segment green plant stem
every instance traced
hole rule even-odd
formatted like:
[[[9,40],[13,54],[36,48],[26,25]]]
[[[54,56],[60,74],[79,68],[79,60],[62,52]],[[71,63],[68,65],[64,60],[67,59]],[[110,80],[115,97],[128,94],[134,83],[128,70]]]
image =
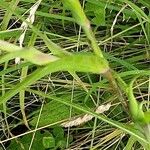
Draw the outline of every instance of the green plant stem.
[[[9,22],[13,14],[13,13],[17,6],[20,0],[12,0],[10,3],[10,4],[12,11],[7,10],[5,14],[2,22],[1,27],[2,30],[6,30]]]
[[[63,58],[64,56],[73,55],[69,52],[65,51],[60,47],[50,40],[46,35],[45,33],[45,35],[41,35],[41,36],[43,39],[45,43],[49,49],[53,54],[54,55],[59,56],[57,57]],[[69,71],[69,72],[78,83],[87,93],[88,91],[88,90],[81,80],[76,73],[76,72]]]
[[[128,140],[127,144],[125,148],[125,150],[132,150],[132,148],[135,142],[137,141],[134,136],[131,136]]]
[[[24,89],[19,92],[20,107],[22,113],[23,119],[23,120],[25,124],[28,128],[29,129],[30,129],[28,124],[25,112],[25,90]],[[28,71],[28,66],[24,67],[23,67],[21,71],[21,73],[20,82],[21,82],[27,77]],[[28,48],[29,47],[33,46],[36,40],[37,36],[36,32],[35,34],[34,32],[31,36],[30,40],[28,44]],[[37,29],[40,29],[41,25],[39,24],[37,24]]]
[[[62,0],[64,5],[70,10],[71,10],[72,14],[76,21],[83,29],[86,35],[90,42],[90,44],[93,50],[96,55],[103,58],[104,56],[103,57],[102,51],[98,45],[98,44],[94,35],[92,31],[90,23],[83,10],[79,1],[80,0]]]
[[[62,0],[64,5],[70,10],[71,10],[72,14],[76,21],[83,29],[86,35],[90,42],[90,44],[92,48],[94,53],[98,56],[105,59],[103,55],[102,51],[98,45],[98,44],[94,35],[93,31],[92,31],[90,23],[83,10],[79,1],[80,0]],[[104,76],[107,78],[112,86],[118,94],[118,97],[122,104],[124,104],[124,100],[122,94],[122,93],[119,89],[114,77],[111,71],[110,70],[107,72],[105,72]],[[125,109],[127,106],[126,104]]]
[[[1,23],[1,28],[0,26],[1,30],[6,30],[8,26],[10,20],[13,14],[13,11],[11,12],[8,10],[7,10],[3,18],[3,21]],[[10,133],[8,124],[7,119],[7,107],[5,101],[3,104],[3,110],[4,112],[6,125],[9,133]],[[14,10],[15,10],[20,0],[12,0],[10,3],[12,10]],[[2,95],[6,94],[5,93],[5,75],[2,75]],[[4,70],[7,68],[8,62],[7,60],[4,65]]]

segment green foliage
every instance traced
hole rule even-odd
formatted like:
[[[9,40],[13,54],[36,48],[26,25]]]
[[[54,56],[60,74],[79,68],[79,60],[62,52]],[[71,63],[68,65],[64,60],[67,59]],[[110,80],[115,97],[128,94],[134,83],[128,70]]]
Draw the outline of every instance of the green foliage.
[[[69,118],[70,112],[69,107],[66,106],[66,105],[58,103],[59,102],[52,101],[44,105],[43,110],[41,115],[40,120],[38,125],[41,126],[43,126],[55,123],[56,122],[60,122],[58,121],[64,120],[68,118]],[[33,126],[35,126],[37,122],[38,117],[37,113],[38,114],[37,112],[35,115],[36,116],[32,118],[34,119],[29,123]]]
[[[36,131],[33,143],[32,144],[31,149],[35,150],[39,149],[41,150],[50,149],[57,150],[55,149],[59,148],[63,150],[65,147],[66,143],[66,139],[62,128],[60,127],[54,127],[52,131],[53,133],[48,132],[50,131],[46,131],[40,132],[41,131]],[[10,145],[9,145],[7,149],[10,150],[8,149],[21,150],[28,150],[30,145],[30,142],[32,138],[32,134],[26,134],[28,135],[24,135],[23,137],[16,140],[13,140]],[[60,135],[59,137],[57,136]],[[60,131],[62,132],[59,132]]]
[[[93,17],[91,21],[93,21],[91,22],[98,26],[105,26],[106,24],[105,17],[106,19],[105,13],[106,15],[106,4],[107,6],[106,2],[101,2],[100,0],[99,5],[96,5],[92,3],[88,2],[86,4],[85,8],[85,12],[89,13],[92,17]]]
[[[63,128],[62,128],[59,126],[55,126],[53,129],[53,134],[56,138],[56,139],[60,140],[58,139],[62,140],[64,137],[64,132]]]
[[[49,148],[54,148],[55,146],[55,139],[52,137],[43,137],[43,142],[42,140],[44,148],[48,149]]]
[[[29,14],[33,13],[33,4],[37,1],[21,0],[0,0],[0,48],[1,52],[0,61],[1,66],[0,77],[1,88],[0,107],[3,113],[0,117],[3,132],[1,142],[11,141],[9,145],[4,145],[5,149],[30,149],[50,149],[78,149],[85,148],[93,150],[96,149],[141,149],[150,150],[150,118],[149,106],[150,96],[150,73],[149,69],[150,51],[150,32],[149,28],[150,20],[150,4],[149,0],[141,0],[137,1],[125,0],[126,1],[118,0],[87,0],[83,1],[75,0],[44,0],[40,1],[40,5],[36,11],[33,23],[26,20]],[[58,126],[63,122],[73,117],[82,116],[86,114],[96,117],[89,122],[80,126],[66,129]],[[110,102],[112,106],[105,115],[95,113],[97,106]],[[23,46],[18,46],[18,38],[22,35],[23,31],[20,27],[23,21],[27,23],[27,27],[23,42]],[[23,132],[19,130],[19,124],[24,124],[31,130],[18,138],[14,139],[18,133],[14,130],[18,130],[20,135]],[[22,60],[21,64],[14,64],[14,59],[19,56]],[[15,135],[11,138],[8,137],[12,136],[11,132]]]
[[[40,133],[38,130],[35,135],[34,140],[32,145],[32,149],[35,150],[39,149],[44,150],[45,150],[45,146],[47,146],[47,145],[52,148],[56,147],[55,146],[55,141],[53,135],[48,132]],[[7,149],[21,150],[25,150],[29,149],[30,143],[32,138],[32,134],[28,134],[24,136],[23,137],[18,139],[19,140],[13,140]]]

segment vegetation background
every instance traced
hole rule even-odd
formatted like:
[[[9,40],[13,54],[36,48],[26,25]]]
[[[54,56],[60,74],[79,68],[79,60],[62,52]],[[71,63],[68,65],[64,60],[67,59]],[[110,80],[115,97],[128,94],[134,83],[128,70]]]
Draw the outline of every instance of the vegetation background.
[[[116,150],[129,150],[133,149],[138,150],[150,150],[150,115],[149,111],[150,93],[150,0],[144,0],[79,0],[0,0],[0,48],[1,52],[0,61],[0,82],[1,86],[0,109],[0,137],[1,149],[12,150],[43,150],[47,149],[54,150],[74,149],[79,150],[83,149],[98,150],[105,150],[109,149]]]

